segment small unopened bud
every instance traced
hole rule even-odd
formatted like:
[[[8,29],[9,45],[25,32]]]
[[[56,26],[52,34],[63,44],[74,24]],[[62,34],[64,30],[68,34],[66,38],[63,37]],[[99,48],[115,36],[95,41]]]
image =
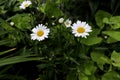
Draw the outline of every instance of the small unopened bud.
[[[109,36],[104,36],[105,39],[109,38],[107,37]]]
[[[55,25],[54,21],[52,24],[53,25]]]
[[[53,18],[54,18],[54,16],[50,16]]]
[[[10,22],[10,25],[13,26],[14,24],[14,22]]]
[[[59,23],[63,23],[64,19],[65,18],[61,18],[58,20]]]

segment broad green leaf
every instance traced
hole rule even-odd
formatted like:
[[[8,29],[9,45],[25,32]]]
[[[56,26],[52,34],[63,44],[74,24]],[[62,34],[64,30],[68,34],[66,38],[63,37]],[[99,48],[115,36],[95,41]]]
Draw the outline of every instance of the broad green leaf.
[[[107,42],[108,43],[113,43],[118,41],[112,38],[113,37],[108,37]]]
[[[90,75],[92,76],[89,76],[89,80],[99,80],[98,76],[97,79],[94,75]]]
[[[109,22],[111,27],[114,29],[116,29],[120,28],[120,16],[115,16],[110,18],[110,22]]]
[[[87,38],[80,39],[82,40],[80,42],[84,44],[89,46],[101,43],[102,39],[101,37],[97,37],[97,36],[100,32],[102,30],[98,29],[93,29],[93,30]]]
[[[109,18],[103,18],[103,23],[109,24]]]
[[[77,68],[77,71],[79,80],[90,80],[92,78],[94,80],[95,80],[95,77],[93,75],[96,71],[97,67],[96,69],[96,66],[94,66],[94,62],[92,61],[86,60],[88,61],[84,61],[86,62],[84,63],[80,66]]]
[[[85,74],[90,75],[91,75],[91,74],[90,70],[86,68],[85,70]]]
[[[87,76],[84,74],[80,72],[80,73],[77,74],[79,75],[78,78],[80,80],[89,80],[88,76]]]
[[[120,21],[120,16],[114,16],[110,18],[110,22],[112,22],[112,24],[117,23],[119,23]]]
[[[112,29],[119,29],[120,27],[120,16],[114,16],[110,18],[105,18],[104,17],[103,22],[110,25]]]
[[[48,16],[52,17],[50,16],[60,17],[64,14],[63,13],[57,6],[54,2],[48,1],[47,2],[45,8],[45,12]]]
[[[112,64],[117,67],[120,67],[120,53],[118,53],[115,51],[113,51],[111,55]]]
[[[120,32],[118,31],[104,31],[103,34],[105,34],[118,41],[120,41]]]
[[[111,24],[112,29],[119,29],[120,27],[120,22],[112,25]]]
[[[92,52],[91,55],[92,60],[97,63],[97,64],[101,70],[103,70],[103,66],[105,63],[109,63],[109,59],[105,56],[103,52],[99,52],[95,51],[97,52]]]
[[[114,16],[110,18],[105,18],[104,17],[103,22],[110,25],[112,29],[119,29],[120,27],[120,16]]]
[[[95,18],[97,24],[100,28],[101,30],[104,26],[103,19],[106,18],[110,18],[111,16],[111,14],[107,12],[100,10],[96,13]]]
[[[102,80],[120,80],[120,75],[117,73],[113,71],[105,73],[102,77]]]
[[[86,39],[82,39],[81,42],[82,43],[86,45],[90,45],[89,46],[101,43],[102,39],[103,38],[97,37],[90,37]]]
[[[91,37],[96,37],[100,34],[101,30],[100,29],[96,29],[92,28],[92,32],[90,32],[88,38]],[[93,27],[94,27],[94,26],[93,25]]]
[[[93,72],[95,72],[97,68],[94,66],[94,62],[92,61],[93,62],[89,61],[85,63],[84,64],[84,73],[87,75],[91,75],[95,73]]]
[[[45,14],[45,11],[46,3],[42,4],[44,5],[38,6],[38,8],[41,12]]]

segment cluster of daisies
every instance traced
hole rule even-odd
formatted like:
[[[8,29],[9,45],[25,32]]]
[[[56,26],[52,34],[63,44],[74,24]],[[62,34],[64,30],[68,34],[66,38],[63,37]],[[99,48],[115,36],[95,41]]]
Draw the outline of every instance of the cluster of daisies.
[[[64,24],[67,28],[70,27],[71,27],[72,31],[72,32],[76,38],[77,37],[87,38],[88,35],[89,37],[89,32],[91,32],[92,31],[91,26],[90,26],[85,22],[79,21],[79,20],[75,23],[72,24],[72,21],[68,19],[65,21],[64,22],[64,18],[61,18],[57,21],[60,23],[64,23]],[[31,39],[34,40],[42,41],[42,39],[43,41],[46,37],[47,39],[50,32],[50,30],[51,29],[47,28],[48,27],[42,24],[38,24],[35,28],[32,29]],[[33,3],[30,1],[26,1],[22,2],[22,4],[20,5],[20,9],[25,9],[31,5]]]
[[[86,37],[90,34],[88,33],[92,31],[91,26],[89,26],[86,22],[82,22],[78,20],[77,22],[72,24],[71,20],[67,19],[64,23],[66,27],[71,27],[72,28],[72,32],[76,38],[77,37],[88,38]],[[36,40],[40,41],[45,39],[46,37],[47,39],[50,32],[50,30],[51,29],[47,28],[48,27],[42,24],[37,24],[39,25],[32,29],[33,34],[32,32],[31,37],[32,40]],[[59,21],[59,23],[63,23],[64,19],[62,18],[60,18]]]

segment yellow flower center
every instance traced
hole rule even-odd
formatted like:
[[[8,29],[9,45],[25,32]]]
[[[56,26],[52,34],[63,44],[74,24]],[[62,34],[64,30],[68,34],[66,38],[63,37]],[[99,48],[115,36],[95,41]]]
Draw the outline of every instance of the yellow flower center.
[[[78,27],[77,30],[78,33],[84,33],[85,31],[86,30],[82,27]]]
[[[41,36],[45,35],[44,34],[43,30],[39,30],[37,33],[37,36],[41,37]]]
[[[27,7],[30,5],[28,4],[23,5],[26,7]]]
[[[71,23],[67,22],[66,21],[66,25],[69,25]]]

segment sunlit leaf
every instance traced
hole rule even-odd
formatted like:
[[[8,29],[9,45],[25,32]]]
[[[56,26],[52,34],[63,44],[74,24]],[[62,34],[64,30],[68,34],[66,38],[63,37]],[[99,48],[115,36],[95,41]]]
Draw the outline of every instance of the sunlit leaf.
[[[105,73],[102,77],[102,80],[120,80],[120,75],[116,72],[113,71]]]
[[[78,79],[81,80],[89,80],[88,76],[86,76],[86,75],[82,73],[78,73],[79,75]]]
[[[100,28],[101,30],[104,26],[103,19],[106,18],[110,18],[112,15],[109,13],[105,11],[100,10],[96,13],[95,18],[97,24]]]
[[[90,46],[93,45],[101,43],[102,39],[103,38],[97,37],[90,37],[86,39],[82,39],[81,42],[82,43]]]
[[[120,33],[119,31],[104,31],[103,34],[105,34],[118,41],[120,41],[120,35],[119,37]]]
[[[92,60],[97,63],[97,64],[102,71],[103,69],[103,65],[106,63],[110,63],[108,58],[103,54],[105,53],[99,52],[92,52],[91,55]]]
[[[112,64],[117,67],[120,67],[120,54],[115,51],[113,51],[111,55]]]

